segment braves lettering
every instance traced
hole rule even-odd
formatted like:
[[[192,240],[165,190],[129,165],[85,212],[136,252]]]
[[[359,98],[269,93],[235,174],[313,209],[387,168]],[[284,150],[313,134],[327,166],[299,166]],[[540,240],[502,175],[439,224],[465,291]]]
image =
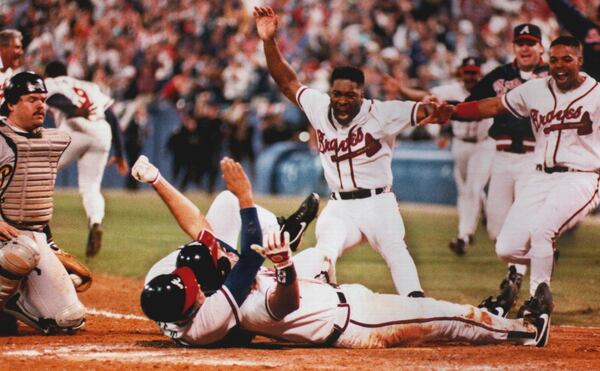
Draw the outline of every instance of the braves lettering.
[[[336,153],[340,151],[348,151],[351,147],[355,146],[360,143],[364,140],[364,136],[361,127],[355,133],[353,129],[350,130],[347,138],[343,140],[338,143],[338,139],[336,138],[329,140],[325,137],[325,133],[317,129],[318,141],[318,149],[320,153],[331,152]]]
[[[522,85],[522,81],[518,78],[514,78],[516,79],[508,80],[500,79],[496,80],[493,84],[493,90],[496,92],[497,96],[502,95],[518,86]]]
[[[589,112],[583,112],[583,107],[580,106],[575,108],[571,107],[565,110],[551,111],[545,114],[541,114],[536,110],[531,110],[530,113],[531,120],[536,130],[536,131],[543,127],[544,134],[548,134],[553,131],[560,130],[577,129],[577,135],[586,135],[592,133],[592,121]],[[554,120],[557,123],[551,124]],[[564,122],[567,120],[571,120],[573,121]]]

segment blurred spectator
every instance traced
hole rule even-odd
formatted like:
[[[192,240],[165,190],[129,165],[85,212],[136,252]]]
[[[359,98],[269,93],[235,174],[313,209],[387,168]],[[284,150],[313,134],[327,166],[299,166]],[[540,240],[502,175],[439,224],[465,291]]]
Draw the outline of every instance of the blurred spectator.
[[[197,122],[184,108],[180,109],[181,125],[169,138],[167,143],[167,147],[173,156],[172,173],[172,177],[174,184],[178,184],[178,189],[185,191],[190,181],[197,179],[196,162],[200,153],[200,141]]]
[[[240,163],[246,159],[250,170],[249,173],[254,178],[254,169],[255,153],[253,143],[254,128],[250,123],[248,118],[249,110],[246,103],[239,101],[234,101],[224,115],[224,119],[227,125],[227,137],[230,153],[232,158]]]
[[[204,183],[204,177],[207,176],[206,191],[214,194],[216,182],[219,172],[219,162],[222,156],[223,130],[223,121],[220,117],[220,113],[219,106],[210,93],[202,93],[196,101],[195,115],[197,122],[197,128],[199,140],[199,146],[195,181],[201,188]]]

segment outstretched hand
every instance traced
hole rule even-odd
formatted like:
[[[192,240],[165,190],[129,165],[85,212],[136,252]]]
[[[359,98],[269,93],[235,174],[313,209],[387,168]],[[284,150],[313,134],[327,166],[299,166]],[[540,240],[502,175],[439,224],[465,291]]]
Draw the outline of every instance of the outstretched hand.
[[[455,106],[447,103],[438,104],[432,103],[427,103],[427,116],[418,122],[419,125],[424,125],[433,123],[442,125],[447,123],[450,119],[452,115],[455,111]]]
[[[134,178],[140,182],[150,183],[153,184],[157,183],[160,178],[160,173],[158,169],[152,164],[146,156],[142,155],[137,159],[131,170],[131,173]]]
[[[234,194],[238,198],[241,208],[251,207],[254,205],[253,200],[251,184],[240,163],[228,157],[224,157],[221,161],[220,164],[225,184],[228,190]]]
[[[270,40],[274,38],[277,31],[278,25],[278,17],[274,10],[270,7],[254,7],[253,15],[255,18],[258,35],[263,41]]]

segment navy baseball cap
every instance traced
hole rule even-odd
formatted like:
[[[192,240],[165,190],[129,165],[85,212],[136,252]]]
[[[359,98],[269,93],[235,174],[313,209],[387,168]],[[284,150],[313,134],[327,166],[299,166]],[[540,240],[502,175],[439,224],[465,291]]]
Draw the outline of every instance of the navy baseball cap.
[[[476,57],[470,56],[463,59],[461,65],[460,69],[461,71],[470,72],[480,72],[481,70],[481,60]]]
[[[541,31],[539,27],[533,24],[525,23],[526,24],[521,24],[515,27],[513,33],[513,43],[517,43],[519,41],[523,40],[527,40],[534,41],[541,44]]]

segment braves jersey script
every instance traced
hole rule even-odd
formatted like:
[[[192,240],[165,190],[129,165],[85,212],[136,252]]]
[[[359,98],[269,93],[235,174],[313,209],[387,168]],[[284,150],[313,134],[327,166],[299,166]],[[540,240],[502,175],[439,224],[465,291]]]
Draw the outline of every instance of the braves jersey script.
[[[583,171],[595,171],[600,169],[600,134],[597,123],[600,122],[600,89],[598,82],[590,76],[582,72],[585,81],[576,89],[565,92],[560,91],[551,77],[530,81],[515,89],[503,96],[502,101],[505,107],[515,116],[521,118],[530,117],[537,141],[535,155],[537,164],[542,164],[546,167],[564,166]]]
[[[488,131],[492,123],[491,119],[482,120],[473,122],[451,120],[452,132],[455,137],[461,139],[474,139],[478,141],[482,141],[488,137]],[[468,97],[469,93],[465,88],[463,84],[458,81],[453,81],[451,83],[432,88],[431,93],[443,100],[450,102],[462,102]]]
[[[85,106],[95,108],[88,118],[92,122],[106,119],[104,111],[113,104],[114,100],[102,92],[99,86],[92,82],[80,80],[67,76],[61,76],[57,77],[44,79],[48,90],[48,98],[55,94],[60,94],[70,99],[75,106],[80,107]],[[60,111],[53,109],[54,114],[59,114],[60,119],[57,119],[57,125],[61,125],[66,118]]]
[[[391,160],[397,134],[403,129],[417,125],[417,110],[419,103],[404,101],[393,101],[363,100],[360,111],[350,123],[344,126],[338,123],[333,114],[328,95],[304,86],[297,91],[296,99],[300,107],[305,113],[316,132],[318,149],[326,180],[332,192],[356,190],[361,188],[373,189],[392,185]]]

